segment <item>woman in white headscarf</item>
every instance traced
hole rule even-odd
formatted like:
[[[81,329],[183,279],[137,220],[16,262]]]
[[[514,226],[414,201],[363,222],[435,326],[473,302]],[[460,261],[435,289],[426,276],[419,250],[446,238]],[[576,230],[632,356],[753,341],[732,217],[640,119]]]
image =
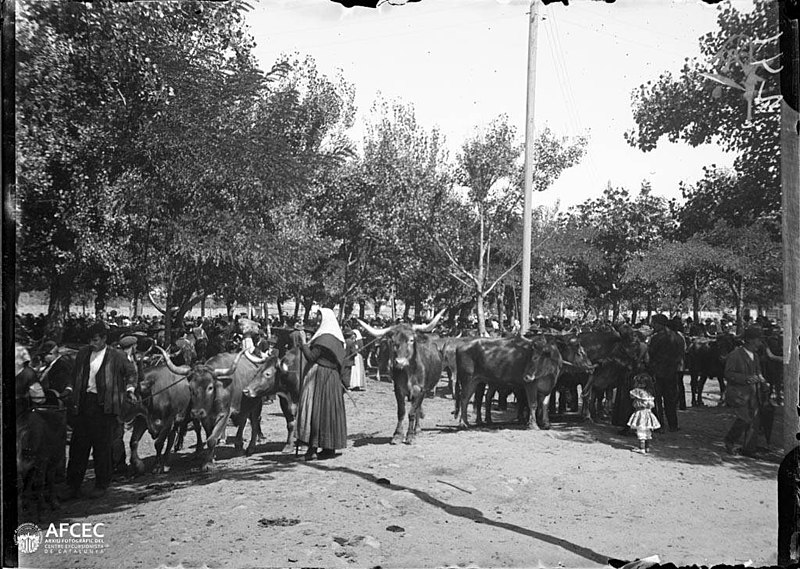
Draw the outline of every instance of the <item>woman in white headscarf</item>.
[[[309,446],[305,456],[306,460],[335,458],[335,450],[345,448],[347,435],[344,399],[343,395],[345,387],[342,381],[341,373],[345,352],[345,341],[340,327],[332,310],[328,308],[320,308],[321,324],[309,343],[299,346],[310,367],[302,383],[296,423],[297,427],[297,442]],[[318,455],[317,448],[323,448]]]

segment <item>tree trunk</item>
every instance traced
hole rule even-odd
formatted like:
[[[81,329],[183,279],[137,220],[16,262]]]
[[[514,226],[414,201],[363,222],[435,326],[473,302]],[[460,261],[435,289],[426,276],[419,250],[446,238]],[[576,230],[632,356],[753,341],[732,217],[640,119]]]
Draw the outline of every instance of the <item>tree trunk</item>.
[[[50,286],[48,308],[48,313],[44,336],[60,344],[63,338],[63,331],[66,318],[69,312],[71,297],[71,293],[68,287],[62,286],[58,279],[55,279]]]
[[[104,279],[101,279],[96,286],[95,307],[95,318],[99,320],[104,320],[104,315],[107,299],[107,287]]]
[[[410,315],[411,305],[412,307],[413,302],[408,302],[410,301],[406,300],[405,299],[404,304],[403,318],[405,321],[409,321]]]
[[[737,284],[735,293],[736,305],[736,313],[737,335],[742,334],[743,330],[744,293],[744,279],[740,278]]]
[[[497,318],[500,326],[500,330],[503,331],[505,330],[505,325],[504,323],[505,319],[504,300],[505,302],[504,295],[505,287],[501,285],[498,289],[496,302]]]
[[[478,321],[478,334],[483,337],[487,336],[486,326],[485,321],[485,316],[484,297],[483,293],[479,291],[476,295],[476,309]]]
[[[294,315],[293,317],[295,322],[297,322],[299,317],[299,312],[301,304],[301,298],[299,295],[295,297],[295,304]]]
[[[414,299],[414,313],[416,321],[421,322],[422,318],[423,309],[421,295],[417,292]]]
[[[170,282],[168,286],[166,296],[164,320],[165,320],[165,346],[168,349],[172,342],[172,318],[170,312],[170,308],[172,305],[173,300],[172,296],[172,282]]]
[[[620,305],[619,300],[615,299],[613,302],[612,307],[612,323],[616,323],[619,316],[620,310]]]
[[[366,306],[366,302],[363,301],[363,299],[359,301],[359,317],[361,320],[365,320],[366,314],[365,315]]]
[[[201,318],[205,318],[206,299],[205,295],[201,301],[200,308],[200,314]]]
[[[314,302],[313,298],[305,297],[303,300],[303,305],[304,311],[303,322],[307,322],[311,313]]]
[[[374,309],[375,315],[376,317],[380,315],[380,312],[382,307],[382,303],[379,299],[375,298],[374,303]]]
[[[282,299],[277,297],[276,304],[279,321],[281,323],[282,323],[284,319],[284,315]],[[267,304],[265,301],[264,305],[264,309],[266,315],[267,308]]]
[[[236,304],[234,300],[228,299],[225,300],[225,301],[227,316],[228,320],[231,321],[233,320],[233,312]]]
[[[636,322],[638,318],[639,307],[638,304],[632,304],[631,307],[631,326],[635,326]]]
[[[650,319],[652,315],[653,310],[652,309],[652,301],[651,297],[647,297],[647,320],[648,324],[650,323]]]

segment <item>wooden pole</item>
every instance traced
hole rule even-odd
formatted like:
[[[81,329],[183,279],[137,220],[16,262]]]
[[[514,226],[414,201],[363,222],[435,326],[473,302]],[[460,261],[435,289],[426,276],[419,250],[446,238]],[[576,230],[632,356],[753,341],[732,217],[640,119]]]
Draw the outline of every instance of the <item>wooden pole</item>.
[[[522,286],[520,322],[522,335],[528,330],[530,321],[530,290],[532,222],[532,206],[533,166],[535,146],[535,97],[538,19],[539,13],[538,0],[531,0],[529,26],[529,41],[525,143],[524,196],[523,226],[522,269]]]
[[[798,341],[800,334],[800,115],[798,108],[800,73],[800,55],[798,51],[799,36],[797,15],[792,19],[786,14],[787,2],[779,2],[779,14],[781,35],[780,42],[782,56],[781,89],[782,94],[780,135],[781,145],[782,227],[784,266],[784,313],[783,324],[784,346],[784,426],[783,447],[786,454],[798,444],[795,435],[800,431],[800,422],[797,409],[800,389],[800,355]]]

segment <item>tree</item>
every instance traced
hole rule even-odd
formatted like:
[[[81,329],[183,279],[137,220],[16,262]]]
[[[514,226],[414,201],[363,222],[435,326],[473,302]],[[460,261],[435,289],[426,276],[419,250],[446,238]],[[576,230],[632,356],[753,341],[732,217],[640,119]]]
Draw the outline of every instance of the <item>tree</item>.
[[[566,230],[575,235],[579,241],[566,259],[572,285],[584,288],[599,314],[604,307],[611,306],[614,320],[618,316],[622,300],[636,297],[638,290],[634,279],[625,279],[626,271],[629,264],[650,246],[670,237],[675,227],[667,200],[651,194],[650,185],[644,182],[637,198],[632,199],[630,193],[622,188],[614,188],[609,184],[600,198],[587,200],[568,213],[565,218]]]
[[[524,183],[523,167],[521,163],[522,145],[517,141],[516,130],[502,114],[483,130],[478,132],[464,143],[457,159],[458,164],[456,180],[463,190],[449,188],[442,194],[437,211],[442,212],[437,223],[430,224],[436,244],[449,261],[450,275],[468,289],[476,300],[479,334],[486,335],[484,298],[521,262],[521,246],[503,262],[491,266],[490,261],[494,246],[498,241],[517,242],[510,230],[519,222]],[[534,189],[543,190],[565,170],[579,161],[585,149],[586,138],[571,140],[556,136],[546,127],[538,136],[535,145]]]
[[[700,321],[700,303],[704,293],[716,278],[720,269],[719,260],[728,252],[695,237],[685,242],[661,242],[655,247],[651,247],[630,263],[623,279],[629,282],[638,280],[642,282],[662,298],[669,296],[671,292],[677,290],[679,295],[678,302],[691,297],[694,322]]]
[[[630,145],[645,151],[653,150],[664,135],[672,142],[683,141],[695,146],[706,143],[719,143],[727,150],[737,154],[734,164],[735,175],[727,176],[726,191],[721,195],[720,210],[738,210],[737,223],[749,223],[759,219],[767,221],[779,231],[781,202],[779,158],[779,116],[775,100],[756,102],[751,123],[746,122],[747,103],[738,89],[723,87],[707,77],[720,72],[715,58],[719,52],[744,38],[756,40],[766,40],[777,35],[777,3],[757,0],[752,13],[741,13],[730,4],[720,5],[718,20],[719,30],[700,38],[701,59],[687,59],[678,77],[664,72],[656,82],[648,82],[632,94],[632,102],[636,127],[625,135]],[[756,68],[754,80],[763,79],[764,97],[779,93],[778,76],[762,68]],[[769,60],[779,52],[777,40],[755,47],[753,58]],[[737,84],[744,85],[748,79],[740,66],[728,64],[722,72]],[[709,189],[709,182],[721,181],[712,169],[707,178],[689,198],[706,199],[696,193]],[[749,61],[749,53],[742,60]],[[778,60],[771,60],[776,68]],[[714,220],[706,227],[713,227]]]

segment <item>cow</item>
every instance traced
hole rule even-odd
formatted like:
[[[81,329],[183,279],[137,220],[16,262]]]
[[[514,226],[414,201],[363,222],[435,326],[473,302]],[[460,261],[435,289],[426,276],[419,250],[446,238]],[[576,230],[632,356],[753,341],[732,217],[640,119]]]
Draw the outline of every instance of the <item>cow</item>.
[[[456,351],[457,347],[475,339],[471,337],[432,337],[433,342],[439,348],[443,370],[447,373],[448,381],[448,389],[455,400],[455,385],[453,378],[456,372]]]
[[[299,400],[301,378],[299,376],[297,370],[299,363],[299,348],[295,347],[288,350],[282,358],[271,356],[260,369],[244,389],[243,393],[246,398],[258,399],[275,395],[278,397],[282,412],[286,421],[288,435],[287,440],[282,452],[292,452],[295,447],[295,426],[296,406]]]
[[[440,353],[437,347],[427,334],[435,328],[445,311],[441,310],[428,324],[398,324],[389,328],[377,329],[359,319],[359,323],[367,333],[376,338],[381,338],[389,365],[397,404],[397,425],[390,444],[397,444],[402,441],[406,444],[413,444],[414,439],[420,428],[419,420],[423,417],[422,405],[425,394],[429,391],[434,390],[440,379],[442,371],[442,363]],[[408,412],[408,429],[403,439],[403,427],[405,420],[405,403],[407,398],[412,403]]]
[[[138,444],[147,430],[155,442],[156,456],[154,472],[160,474],[169,471],[169,455],[176,437],[176,433],[185,427],[189,422],[193,422],[197,440],[196,453],[200,453],[203,447],[199,422],[191,420],[190,413],[191,393],[185,377],[174,373],[165,364],[146,369],[135,393],[137,403],[124,408],[123,422],[133,424],[131,437],[129,442],[130,454],[130,470],[133,475],[144,473],[144,463],[138,455]],[[175,451],[180,450],[176,444]]]
[[[693,397],[692,398],[693,404],[704,407],[703,396],[704,385],[708,379],[716,378],[719,383],[721,397],[719,405],[723,405],[725,392],[724,367],[726,357],[734,348],[736,344],[736,337],[730,334],[721,334],[707,338],[692,338],[687,351],[687,367],[690,374]]]
[[[597,367],[591,360],[580,342],[580,338],[575,335],[554,336],[563,360],[563,367],[556,386],[558,397],[558,414],[564,414],[567,409],[566,405],[568,396],[574,406],[572,410],[577,410],[578,402],[577,385],[586,386],[589,377]],[[550,413],[556,412],[556,401],[554,396],[550,398]]]
[[[175,374],[186,376],[191,394],[191,417],[199,421],[206,434],[206,452],[201,469],[208,470],[213,469],[213,461],[218,441],[225,435],[228,418],[232,419],[237,430],[233,446],[238,450],[245,450],[245,454],[249,456],[255,449],[263,401],[244,396],[244,389],[266,363],[269,357],[255,358],[249,355],[243,359],[245,352],[218,354],[202,364],[191,366],[177,366],[173,364],[168,355],[159,347],[166,360],[168,368]],[[247,449],[244,449],[242,434],[249,418],[251,425],[251,436]]]
[[[456,415],[460,414],[460,426],[468,428],[467,411],[469,401],[479,384],[484,383],[524,388],[529,410],[527,428],[550,428],[548,409],[549,398],[555,385],[563,364],[558,348],[552,339],[541,337],[531,340],[519,337],[510,338],[476,338],[456,349],[457,383],[461,386],[457,388]],[[480,417],[480,408],[476,412]]]
[[[646,345],[629,329],[622,329],[622,333],[612,330],[599,330],[580,333],[579,339],[589,359],[596,367],[584,387],[582,410],[584,417],[593,420],[599,420],[606,416],[605,408],[602,404],[604,396],[608,398],[613,389],[618,388],[642,366],[646,351]]]
[[[63,473],[65,465],[67,428],[66,415],[66,408],[55,391],[49,389],[45,394],[44,404],[32,405],[18,413],[16,419],[16,450],[18,505],[21,513],[25,506],[25,499],[29,496],[35,499],[37,511],[37,518],[41,520],[45,502],[49,502],[52,510],[59,509],[59,504],[55,491],[55,481],[59,472]]]

